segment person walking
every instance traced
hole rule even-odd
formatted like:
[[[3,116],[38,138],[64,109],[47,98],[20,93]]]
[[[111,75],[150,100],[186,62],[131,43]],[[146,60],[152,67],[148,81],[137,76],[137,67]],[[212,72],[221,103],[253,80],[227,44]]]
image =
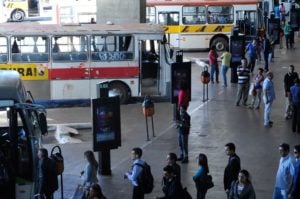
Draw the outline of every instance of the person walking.
[[[191,123],[190,122],[190,116],[187,112],[183,107],[180,107],[180,118],[178,122],[179,136],[178,136],[180,151],[180,157],[178,160],[182,161],[182,163],[188,163],[188,138],[190,130]]]
[[[222,54],[220,58],[222,59],[222,75],[224,84],[222,85],[225,87],[227,87],[227,72],[230,66],[231,60],[231,54],[228,49],[227,47],[225,51],[223,54]]]
[[[197,191],[197,199],[205,199],[205,194],[206,196],[207,189],[205,185],[205,180],[209,172],[208,162],[207,157],[205,154],[200,153],[198,157],[198,168],[196,172],[193,177],[193,179],[195,183]]]
[[[300,133],[300,79],[296,79],[295,81],[295,85],[290,88],[291,99],[293,107],[293,114],[292,127],[292,131],[295,132]]]
[[[280,21],[281,23],[285,24],[285,7],[283,3],[280,3],[279,7]]]
[[[82,176],[83,180],[83,185],[85,189],[85,196],[88,197],[90,189],[93,184],[98,182],[97,174],[98,168],[98,163],[95,158],[94,153],[91,151],[89,150],[84,152],[84,157],[86,161],[86,164],[84,168],[81,172],[80,175]]]
[[[255,64],[257,59],[258,51],[258,47],[256,41],[256,39],[254,39],[251,44],[250,42],[246,47],[246,51],[248,55],[248,68],[249,68],[251,73],[253,74],[254,68],[255,68]]]
[[[38,152],[38,160],[39,158],[38,167],[38,198],[41,199],[53,199],[53,194],[58,188],[58,182],[55,168],[56,168],[55,162],[48,157],[48,153],[47,149],[43,148],[40,148]]]
[[[173,167],[175,176],[178,178],[179,182],[181,182],[181,169],[179,165],[177,163],[177,155],[174,153],[169,153],[167,156],[167,165],[171,166]]]
[[[142,155],[143,152],[141,148],[135,147],[137,148],[133,148],[131,153],[131,157],[133,161],[132,168],[130,171],[125,173],[124,178],[126,178],[131,181],[131,182],[133,186],[133,192],[132,199],[144,199],[144,193],[141,186],[138,181],[138,178],[142,171],[143,167],[139,165],[144,165],[145,163],[145,161],[141,159]]]
[[[262,88],[262,83],[264,80],[263,69],[261,68],[259,68],[257,73],[254,78],[254,83],[253,88],[255,92],[252,95],[252,102],[249,108],[253,109],[255,106],[255,109],[259,109],[260,107],[261,100]],[[256,98],[258,101],[257,105],[255,105],[256,103]]]
[[[300,145],[296,145],[294,148],[294,156],[296,160],[295,166],[294,166],[295,168],[293,176],[293,183],[292,190],[290,195],[292,199],[299,199],[300,197]]]
[[[295,171],[294,166],[294,161],[293,157],[289,154],[290,150],[290,146],[286,143],[283,143],[279,145],[279,152],[281,156],[277,173],[276,175],[275,186],[273,194],[273,199],[288,199],[289,190],[291,190],[292,181],[294,172]]]
[[[234,143],[227,143],[225,146],[225,151],[227,156],[229,156],[228,163],[224,171],[224,176],[223,180],[225,193],[227,194],[227,198],[229,198],[229,195],[231,187],[232,182],[236,181],[238,178],[238,174],[241,168],[240,158],[239,157],[235,152],[236,148]]]
[[[292,33],[291,22],[289,21],[286,25],[285,23],[284,29],[284,33],[286,40],[286,47],[287,49],[292,48],[291,33]]]
[[[243,97],[243,105],[247,106],[248,95],[249,89],[250,75],[250,71],[248,67],[247,66],[247,59],[245,58],[244,57],[241,61],[241,65],[237,67],[238,83],[238,88],[236,100],[236,106],[239,106],[240,102],[240,101]]]
[[[290,64],[288,73],[285,74],[284,79],[285,98],[286,103],[285,108],[285,116],[284,114],[285,119],[291,119],[293,110],[292,108],[293,108],[292,102],[291,100],[290,89],[294,84],[297,79],[299,79],[298,73],[294,71],[294,65],[291,65]]]
[[[212,85],[214,82],[214,74],[216,74],[216,83],[219,83],[219,71],[218,62],[217,58],[218,60],[218,55],[216,51],[216,47],[214,46],[212,46],[208,54],[210,69],[211,67],[210,74],[210,78]]]
[[[270,111],[271,113],[272,104],[275,99],[275,92],[274,85],[272,80],[273,78],[273,74],[272,72],[268,72],[266,75],[266,78],[264,79],[263,86],[263,93],[264,109],[264,126],[267,127],[272,127],[273,123],[274,122],[270,120]]]
[[[250,175],[248,171],[246,170],[241,170],[238,175],[238,180],[232,183],[230,191],[229,199],[256,199],[256,197],[255,192],[250,179]]]

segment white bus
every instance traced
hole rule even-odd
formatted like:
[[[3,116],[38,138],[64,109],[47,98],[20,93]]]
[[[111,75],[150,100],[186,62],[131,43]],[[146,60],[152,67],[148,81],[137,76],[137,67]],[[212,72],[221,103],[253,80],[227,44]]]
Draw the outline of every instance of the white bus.
[[[50,0],[3,0],[3,6],[2,10],[3,10],[2,16],[2,20],[7,21],[12,21],[14,22],[19,21],[23,21],[27,18],[39,17],[43,20],[52,20],[53,5]]]
[[[1,181],[0,196],[1,199],[35,199],[34,195],[36,194],[38,174],[37,175],[38,162],[37,151],[41,147],[42,135],[47,134],[47,125],[44,107],[25,102],[28,100],[26,91],[23,85],[19,74],[15,71],[0,71],[0,183]]]
[[[168,40],[172,48],[177,48],[185,50],[202,49],[210,48],[212,45],[216,46],[217,50],[224,50],[229,44],[229,37],[234,26],[239,26],[240,32],[250,37],[255,37],[258,29],[263,27],[263,17],[261,7],[261,0],[189,0],[147,0],[146,4],[147,6],[146,10],[147,14],[146,18],[148,23],[155,23],[164,25]]]
[[[168,96],[170,83],[170,70],[168,50],[165,44],[164,33],[163,27],[159,25],[143,24],[107,25],[93,24],[71,25],[44,25],[32,23],[21,23],[17,25],[11,24],[0,24],[0,70],[15,70],[20,73],[24,82],[28,89],[35,93],[36,100],[85,100],[97,97],[96,85],[102,81],[109,81],[110,95],[119,95],[123,103],[133,96],[155,95],[156,96]]]

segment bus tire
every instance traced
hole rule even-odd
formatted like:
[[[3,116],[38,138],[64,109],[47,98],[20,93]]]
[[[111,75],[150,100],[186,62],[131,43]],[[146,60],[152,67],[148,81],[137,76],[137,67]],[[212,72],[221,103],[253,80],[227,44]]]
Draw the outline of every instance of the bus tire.
[[[126,104],[128,102],[131,95],[130,92],[130,88],[129,90],[128,86],[121,82],[116,82],[110,82],[109,85],[109,96],[119,96],[120,100],[120,104]]]
[[[11,15],[11,20],[14,21],[24,21],[25,17],[25,13],[24,11],[20,9],[17,9],[13,11]]]
[[[228,42],[225,38],[219,37],[215,37],[217,38],[214,38],[211,44],[211,46],[215,46],[216,47],[216,51],[224,51],[227,47],[228,49]]]

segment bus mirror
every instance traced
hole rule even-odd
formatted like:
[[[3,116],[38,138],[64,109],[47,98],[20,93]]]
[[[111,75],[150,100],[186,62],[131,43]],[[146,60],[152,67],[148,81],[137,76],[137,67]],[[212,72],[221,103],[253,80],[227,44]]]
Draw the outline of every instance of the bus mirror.
[[[48,133],[47,121],[46,117],[44,113],[39,113],[38,117],[39,123],[41,130],[42,135],[47,135]]]

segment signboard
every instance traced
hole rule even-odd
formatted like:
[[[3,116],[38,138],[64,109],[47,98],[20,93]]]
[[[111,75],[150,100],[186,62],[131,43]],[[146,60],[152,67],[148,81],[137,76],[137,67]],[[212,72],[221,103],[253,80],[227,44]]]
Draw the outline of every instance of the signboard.
[[[93,151],[99,151],[117,148],[121,145],[121,135],[120,112],[120,104],[119,95],[114,97],[108,97],[93,99],[92,102],[92,108],[93,130]]]
[[[0,64],[0,70],[13,70],[17,71],[21,75],[21,79],[24,80],[48,80],[48,69],[47,65],[41,64],[34,64],[36,63],[29,64],[23,63],[21,64]]]
[[[231,36],[230,39],[230,52],[232,55],[232,63],[240,63],[242,58],[244,57],[245,51],[245,40],[244,36]]]
[[[179,63],[173,63],[171,66],[171,101],[173,104],[178,102],[178,94],[180,89],[180,85],[183,83],[185,83],[190,91],[191,91],[191,66],[191,62],[183,62]],[[190,93],[189,99],[191,100],[191,92]]]

